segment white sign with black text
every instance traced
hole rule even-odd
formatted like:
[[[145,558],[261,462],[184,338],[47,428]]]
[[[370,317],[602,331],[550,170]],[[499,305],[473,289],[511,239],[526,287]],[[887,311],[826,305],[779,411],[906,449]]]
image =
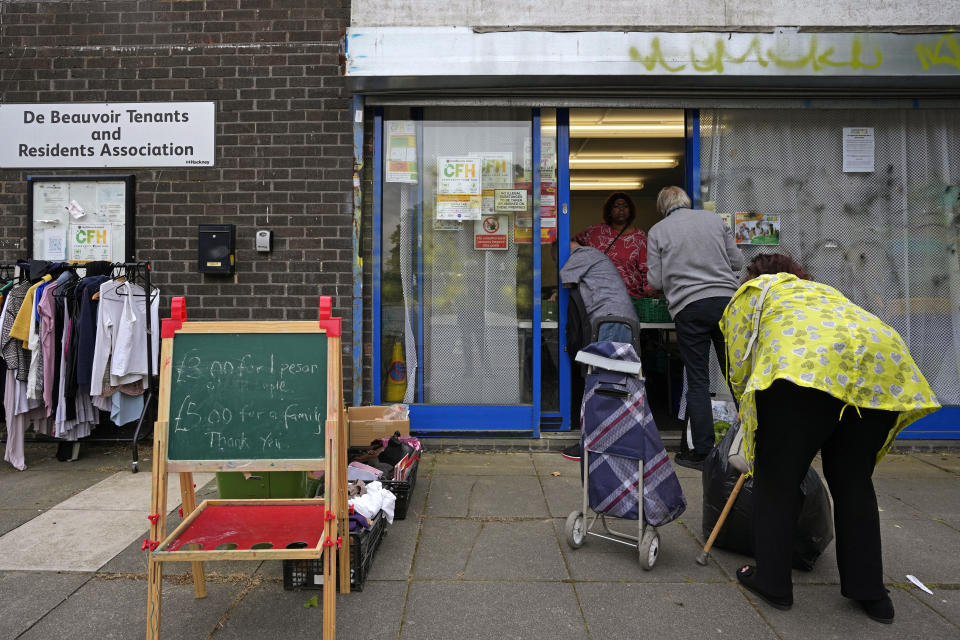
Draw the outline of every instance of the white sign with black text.
[[[4,133],[0,141],[0,168],[207,167],[215,166],[215,102],[169,102],[158,103],[4,104],[0,104],[0,128]]]

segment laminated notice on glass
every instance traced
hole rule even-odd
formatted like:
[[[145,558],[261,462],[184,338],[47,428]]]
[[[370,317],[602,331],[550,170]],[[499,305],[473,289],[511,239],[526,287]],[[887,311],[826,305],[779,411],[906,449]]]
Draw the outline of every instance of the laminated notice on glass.
[[[417,148],[416,121],[385,121],[385,131],[387,146],[385,176],[385,182],[416,184],[418,180],[417,169]]]
[[[508,249],[509,243],[508,231],[509,227],[509,218],[505,215],[496,215],[494,216],[484,216],[483,219],[474,222],[474,248],[477,250],[504,250]]]
[[[481,186],[481,159],[477,157],[455,157],[439,156],[437,160],[437,173],[438,179],[436,217],[442,220],[479,220],[481,216],[482,195]]]
[[[101,260],[115,262],[125,262],[132,259],[134,251],[134,226],[133,219],[135,182],[133,175],[95,176],[28,176],[28,206],[31,216],[32,258],[46,260],[67,260],[78,261]]]
[[[843,172],[873,172],[875,161],[875,140],[873,127],[843,127]]]

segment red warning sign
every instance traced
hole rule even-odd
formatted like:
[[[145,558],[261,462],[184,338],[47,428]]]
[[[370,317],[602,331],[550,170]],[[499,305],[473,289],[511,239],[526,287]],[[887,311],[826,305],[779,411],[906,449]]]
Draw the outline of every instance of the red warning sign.
[[[474,248],[478,250],[504,250],[508,249],[508,231],[509,227],[508,220],[508,216],[502,215],[487,215],[474,222],[475,227]]]

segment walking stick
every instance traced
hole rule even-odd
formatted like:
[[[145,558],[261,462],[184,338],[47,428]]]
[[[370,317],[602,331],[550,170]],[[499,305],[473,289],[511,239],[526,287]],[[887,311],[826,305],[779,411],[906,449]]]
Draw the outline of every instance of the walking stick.
[[[746,473],[741,473],[715,525],[702,551],[696,559],[697,563],[703,566],[707,566],[707,560],[709,552],[726,519],[745,481],[746,477]]]

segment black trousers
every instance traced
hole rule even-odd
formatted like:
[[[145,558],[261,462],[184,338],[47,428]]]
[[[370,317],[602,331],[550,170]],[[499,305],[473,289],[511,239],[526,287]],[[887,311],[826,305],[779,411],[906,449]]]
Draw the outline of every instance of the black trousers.
[[[754,474],[754,528],[758,586],[765,592],[776,597],[792,595],[791,568],[792,547],[802,499],[799,487],[817,451],[821,451],[824,475],[833,500],[836,552],[842,595],[857,600],[876,599],[884,596],[881,543],[877,502],[872,480],[876,457],[897,417],[896,413],[882,410],[847,407],[839,420],[844,403],[826,393],[778,380],[769,389],[756,393],[757,422]]]
[[[719,322],[729,301],[730,297],[712,297],[695,301],[686,306],[674,319],[677,333],[677,344],[687,377],[687,412],[692,433],[693,449],[696,453],[708,454],[714,444],[714,430],[710,391],[709,353],[712,343],[722,369],[726,369],[724,338],[719,326]]]

